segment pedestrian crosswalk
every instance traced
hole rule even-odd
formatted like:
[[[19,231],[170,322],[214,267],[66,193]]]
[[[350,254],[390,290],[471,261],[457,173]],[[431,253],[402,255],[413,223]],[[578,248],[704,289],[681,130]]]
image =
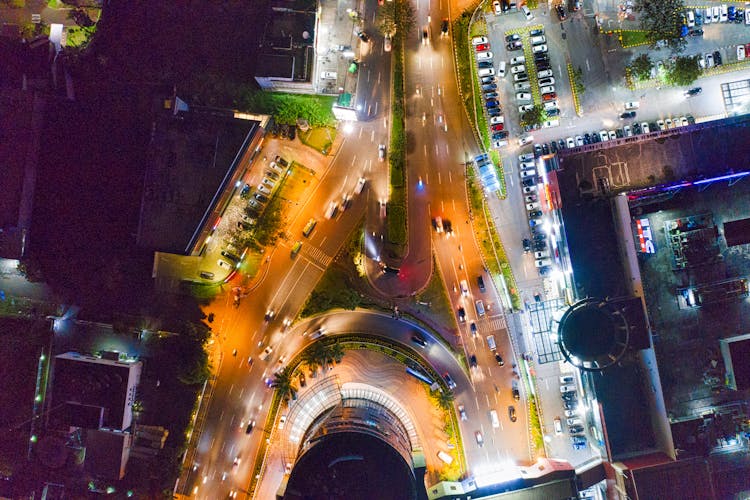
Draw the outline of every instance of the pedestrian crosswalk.
[[[478,324],[478,329],[483,333],[489,333],[494,332],[498,330],[506,329],[507,327],[506,321],[504,316],[500,315],[496,316],[490,317],[485,321],[483,321]]]
[[[327,255],[320,249],[311,245],[303,245],[302,256],[313,263],[325,269],[329,266],[332,261],[332,257]]]

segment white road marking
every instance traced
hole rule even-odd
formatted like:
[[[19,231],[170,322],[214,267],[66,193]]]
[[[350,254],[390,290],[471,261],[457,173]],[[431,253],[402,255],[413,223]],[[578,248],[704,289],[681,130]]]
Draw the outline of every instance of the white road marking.
[[[590,71],[590,64],[588,59],[587,58],[585,62],[586,64],[587,71]]]
[[[379,102],[377,101],[376,100],[375,107],[375,112],[376,116],[378,112],[378,106]]]
[[[429,174],[425,174],[425,177],[424,184],[429,184]]]
[[[353,167],[356,161],[356,155],[353,155],[352,160],[351,166],[352,165]]]
[[[449,146],[446,142],[445,146],[445,150],[446,156],[449,156],[450,155]]]
[[[427,156],[427,150],[426,145],[427,144],[423,145],[423,152],[424,156]]]
[[[439,171],[438,173],[438,184],[442,184],[441,178],[441,174]]]
[[[368,67],[367,74],[367,82],[371,81],[370,80],[370,70]]]

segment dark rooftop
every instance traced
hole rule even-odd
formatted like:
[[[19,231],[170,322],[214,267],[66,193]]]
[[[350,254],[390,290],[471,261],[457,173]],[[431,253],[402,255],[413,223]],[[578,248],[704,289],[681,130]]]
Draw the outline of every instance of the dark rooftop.
[[[172,253],[183,254],[187,252],[197,229],[201,226],[204,216],[212,206],[216,194],[226,188],[225,181],[239,167],[238,155],[260,125],[255,121],[236,119],[230,115],[197,111],[191,111],[176,117],[165,115],[158,121],[149,153],[138,233],[138,244],[144,247]]]

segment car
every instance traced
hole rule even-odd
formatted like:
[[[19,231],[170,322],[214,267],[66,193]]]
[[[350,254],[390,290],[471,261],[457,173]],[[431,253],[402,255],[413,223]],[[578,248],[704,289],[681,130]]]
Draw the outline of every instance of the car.
[[[412,335],[411,340],[412,342],[420,347],[424,348],[428,345],[424,337],[420,334],[416,332]]]
[[[716,23],[720,22],[720,7],[716,6],[711,7],[712,15],[712,23]]]
[[[600,142],[604,142],[609,140],[609,136],[607,131],[605,130],[601,130],[598,134],[598,136],[600,140]]]
[[[493,10],[495,15],[501,15],[502,11],[502,8],[499,0],[495,0],[492,5],[493,5]]]
[[[527,211],[530,210],[534,210],[539,209],[540,206],[538,202],[529,202],[531,203],[527,203],[526,206]]]
[[[423,28],[422,30],[421,37],[421,42],[423,46],[429,45],[429,33],[427,28]]]
[[[611,130],[609,131],[608,132],[609,140],[615,140],[617,137],[617,135],[615,131]]]
[[[561,394],[561,398],[565,401],[577,401],[577,393],[575,392],[566,392]]]
[[[483,446],[483,437],[481,432],[479,431],[475,431],[475,438],[478,446],[481,447]]]
[[[727,22],[728,20],[728,9],[727,5],[724,4],[720,6],[720,22]]]
[[[479,37],[474,37],[472,40],[472,45],[474,46],[482,44],[487,44],[490,42],[489,41],[486,37],[482,36],[477,36]]]
[[[459,415],[461,420],[465,422],[468,418],[465,409],[464,405],[459,405],[458,408]]]
[[[537,45],[532,47],[532,52],[535,53],[540,53],[549,51],[548,50],[548,46],[545,44],[541,44],[543,45]]]
[[[642,122],[641,124],[641,128],[643,133],[646,134],[650,133],[650,129],[649,124],[648,122]]]
[[[532,20],[534,16],[530,10],[527,6],[523,5],[522,7],[521,5],[521,10],[525,17],[527,21],[528,21]]]
[[[519,113],[522,114],[533,109],[534,108],[533,104],[527,104],[523,105],[520,105],[518,108]],[[521,143],[522,140],[523,142],[523,139],[519,138],[519,145],[529,144],[528,143],[528,142]]]
[[[578,417],[574,417],[566,419],[566,423],[570,426],[582,425],[582,420]]]
[[[369,42],[369,36],[363,31],[358,31],[357,34],[358,38],[363,42],[365,43]]]
[[[534,56],[534,60],[537,65],[548,63],[549,63],[549,54],[547,53],[542,52],[540,53],[535,53]]]
[[[532,45],[540,45],[546,43],[546,39],[544,35],[540,35],[538,36],[532,36],[530,37],[530,41]]]
[[[697,87],[695,88],[689,89],[689,90],[685,92],[685,96],[688,97],[693,97],[700,94],[702,92],[702,88],[701,87]]]
[[[526,153],[518,156],[518,158],[519,162],[532,161],[533,161],[535,157],[533,153]],[[532,136],[527,136],[525,137],[530,140],[525,143],[527,144],[534,140]]]
[[[493,68],[493,63],[490,61],[480,61],[477,63],[477,67],[480,69],[484,69]]]
[[[722,58],[720,53],[717,49],[715,52],[714,50],[713,56],[715,63],[718,66],[722,64]]]
[[[557,94],[554,92],[550,92],[552,93],[548,93],[542,94],[542,100],[543,102],[547,102],[552,101],[557,99]]]
[[[509,43],[512,42],[521,40],[521,36],[518,34],[510,34],[505,36],[505,41]]]
[[[543,212],[539,210],[533,210],[528,212],[529,217],[533,219],[537,219],[542,217],[543,216]]]
[[[516,65],[525,63],[525,56],[521,55],[513,58],[510,60],[510,65]]]
[[[497,89],[497,85],[493,83],[489,83],[491,84],[482,85],[482,90],[486,92],[489,91],[494,91]]]
[[[513,398],[515,401],[519,401],[520,399],[520,393],[519,389],[515,386],[513,387],[512,388],[512,394]]]
[[[496,353],[495,352],[494,358],[495,356],[495,360],[499,366],[504,366],[504,361],[500,354]]]
[[[545,32],[543,28],[537,28],[529,31],[529,36],[533,37],[536,36],[540,36],[545,34]]]
[[[264,194],[260,193],[256,193],[254,196],[255,199],[261,203],[267,203],[269,200]]]
[[[550,77],[548,78],[539,79],[538,83],[540,87],[549,86],[551,86],[555,84],[555,79]]]
[[[521,82],[528,81],[529,78],[527,73],[523,72],[522,73],[518,73],[514,75],[514,81],[517,82]]]
[[[619,117],[620,120],[629,119],[631,119],[636,117],[636,112],[634,111],[629,111],[621,114]]]
[[[540,86],[540,93],[542,94],[553,93],[555,92],[555,88],[553,85],[550,85],[546,86]]]
[[[550,154],[550,150],[548,146],[548,144],[544,143],[542,145],[542,151],[543,155],[547,155]]]
[[[584,430],[582,426],[580,425],[569,426],[569,433],[572,434],[570,435],[583,433]]]
[[[575,138],[575,144],[578,148],[579,147],[584,145],[584,140],[582,136],[578,135]]]
[[[507,131],[497,131],[499,132],[494,132],[492,135],[492,139],[495,140],[505,139],[509,136]]]
[[[569,400],[565,401],[564,399],[563,403],[563,407],[568,410],[576,410],[578,407],[578,402],[575,400]]]
[[[688,118],[683,116],[679,118],[680,124],[680,126],[688,126],[689,124]]]
[[[449,19],[447,18],[443,18],[441,24],[441,36],[448,36],[449,32]]]
[[[515,407],[511,405],[511,406],[508,407],[508,412],[510,421],[512,422],[516,422],[517,420],[516,412]]]
[[[566,137],[566,147],[568,148],[572,148],[576,147],[576,144],[573,138],[572,137],[568,137],[567,139]]]
[[[490,122],[490,124],[500,124],[504,123],[504,117],[502,116],[494,116],[496,117],[491,117]]]
[[[642,128],[640,123],[636,122],[632,125],[633,134],[637,134],[636,135],[643,133]]]
[[[533,96],[529,93],[525,92],[519,92],[517,93],[516,94],[516,99],[520,101],[531,101]]]
[[[551,71],[551,66],[549,61],[547,60],[539,60],[541,61],[536,61],[536,66],[538,71]]]
[[[484,51],[486,52],[477,52],[475,56],[478,61],[485,60],[492,60],[494,55],[493,54],[493,53],[489,51]]]
[[[281,430],[283,430],[285,426],[285,424],[287,420],[287,415],[283,413],[279,419],[278,429]]]
[[[476,368],[477,366],[477,360],[476,355],[472,354],[469,358],[469,363],[471,368]]]
[[[492,147],[496,149],[498,149],[503,147],[507,145],[507,141],[503,140],[497,140],[492,142]]]
[[[465,310],[463,306],[460,306],[458,309],[458,315],[459,319],[461,322],[465,322],[466,320],[466,314]]]
[[[530,250],[531,252],[531,240],[528,238],[523,238],[522,243],[523,248],[525,253],[528,253]]]
[[[515,42],[511,42],[506,45],[506,49],[510,51],[513,51],[522,49],[523,45],[521,41],[513,41]]]
[[[526,71],[526,69],[525,65],[521,64],[510,67],[512,68],[511,69],[511,73],[514,74],[522,73]]]
[[[695,26],[695,16],[693,11],[691,10],[687,10],[686,13],[686,17],[687,25],[690,29],[691,28]]]
[[[566,410],[565,409],[564,414],[567,418],[570,418],[578,416],[578,415],[577,411],[573,410]]]
[[[553,76],[553,72],[550,70],[545,70],[541,71],[538,71],[537,73],[537,77],[541,79],[542,78],[551,77]]]
[[[615,137],[618,138],[623,138],[624,136],[624,129],[621,129],[619,128],[614,131],[615,133]]]
[[[504,125],[503,123],[500,123],[492,125],[490,127],[493,132],[498,132],[503,131],[504,127]]]
[[[470,331],[473,336],[476,336],[477,334],[477,330],[478,330],[475,322],[471,322],[470,327]]]
[[[561,385],[560,387],[560,391],[561,393],[572,392],[576,391],[576,389],[575,385]]]
[[[688,33],[689,36],[703,36],[704,34],[704,30],[700,29],[690,29]]]
[[[383,143],[378,146],[378,157],[379,161],[383,161],[385,160],[386,152],[386,147]]]
[[[475,52],[481,52],[488,51],[489,49],[489,44],[480,44],[475,46]]]
[[[558,17],[560,21],[561,21],[565,20],[567,16],[566,15],[565,10],[562,4],[558,4],[555,8]]]
[[[629,125],[625,125],[622,130],[625,137],[629,137],[633,135],[633,131],[632,133],[631,128]]]
[[[514,85],[514,89],[517,91],[523,91],[530,90],[532,85],[528,82],[520,82],[515,84]]]
[[[447,385],[450,390],[454,390],[456,388],[456,384],[448,372],[443,373],[443,377]]]
[[[660,119],[657,122],[658,129],[661,131],[667,130],[667,125],[666,127],[665,121]]]
[[[306,387],[306,375],[305,377],[304,373],[300,372],[298,377],[300,385],[300,387]]]
[[[710,68],[714,66],[714,59],[712,54],[711,53],[707,53],[705,56],[705,62],[706,68]]]

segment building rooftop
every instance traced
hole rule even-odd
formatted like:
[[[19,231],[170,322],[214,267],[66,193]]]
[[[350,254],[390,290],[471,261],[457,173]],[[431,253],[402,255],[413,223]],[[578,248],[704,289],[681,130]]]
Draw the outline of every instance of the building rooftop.
[[[235,119],[231,114],[202,111],[190,111],[176,116],[164,115],[158,120],[149,152],[138,233],[138,245],[160,251],[179,254],[188,253],[193,245],[195,236],[206,220],[216,201],[216,197],[227,188],[227,181],[237,169],[247,167],[239,164],[239,156],[259,126],[258,121]]]

